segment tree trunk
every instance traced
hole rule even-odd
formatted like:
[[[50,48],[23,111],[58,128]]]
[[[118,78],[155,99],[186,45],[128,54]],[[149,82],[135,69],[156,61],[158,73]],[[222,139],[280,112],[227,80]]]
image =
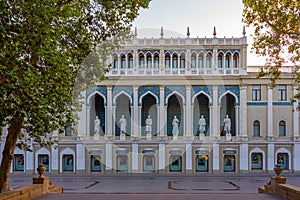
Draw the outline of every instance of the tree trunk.
[[[9,183],[10,169],[11,165],[14,155],[14,148],[15,150],[17,140],[19,137],[23,122],[23,118],[21,117],[16,117],[9,126],[4,148],[2,154],[2,159],[0,169],[0,193],[7,191],[9,191]]]

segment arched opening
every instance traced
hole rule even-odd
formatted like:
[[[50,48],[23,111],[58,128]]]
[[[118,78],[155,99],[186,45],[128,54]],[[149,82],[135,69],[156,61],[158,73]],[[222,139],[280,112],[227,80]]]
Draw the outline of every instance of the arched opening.
[[[130,52],[128,55],[128,68],[131,69],[133,68],[133,56]]]
[[[202,115],[203,115],[206,122],[206,125],[204,134],[207,135],[208,135],[209,125],[210,122],[209,121],[210,118],[209,113],[209,100],[207,96],[203,94],[199,94],[195,99],[194,103],[193,116],[193,132],[195,136],[199,136],[199,127],[198,122],[201,116]]]
[[[196,57],[195,53],[192,53],[191,58],[191,68],[196,68]]]
[[[181,54],[180,57],[180,68],[185,68],[185,54]]]
[[[170,68],[170,55],[168,52],[165,56],[165,68]]]
[[[257,120],[256,119],[253,123],[253,136],[260,136],[260,122]]]
[[[173,54],[172,60],[173,68],[178,68],[177,61],[178,63],[178,58],[177,54]]]
[[[159,68],[159,55],[156,53],[154,56],[154,68],[157,68],[155,69]]]
[[[152,121],[152,129],[151,131],[152,135],[157,135],[157,104],[156,100],[154,96],[150,94],[148,94],[144,96],[142,100],[141,119],[141,125],[142,131],[141,135],[144,136],[146,135],[146,123],[145,123],[148,116],[149,114]]]
[[[203,59],[204,57],[202,53],[201,53],[198,58],[198,68],[203,68]]]
[[[239,56],[238,53],[234,53],[233,57],[233,61],[232,66],[233,68],[237,68],[238,64],[238,60]]]
[[[124,94],[121,94],[121,95],[117,97],[116,101],[115,124],[115,136],[120,136],[120,128],[119,121],[122,117],[123,114],[125,119],[127,123],[126,130],[126,135],[130,135],[131,131],[131,110],[130,101],[129,97]]]
[[[151,54],[148,53],[147,56],[147,68],[150,68],[151,70],[152,66],[152,58]]]
[[[209,52],[206,56],[206,68],[211,68],[212,58],[211,52],[210,54]]]
[[[113,68],[116,69],[118,68],[118,58],[116,54],[114,55],[113,56]]]
[[[100,129],[99,133],[100,135],[104,135],[105,127],[105,114],[104,99],[102,96],[97,93],[94,96],[94,98],[91,98],[91,104],[90,121],[90,136],[92,136],[95,134],[94,129],[94,121],[96,117],[97,115],[99,120],[100,118]]]
[[[225,136],[226,134],[224,130],[224,120],[227,114],[230,119],[231,121],[231,135],[234,136],[236,135],[236,131],[235,129],[236,125],[235,120],[236,122],[235,110],[236,100],[234,96],[229,93],[227,93],[227,94],[223,96],[221,100],[220,121],[220,134],[221,136]]]
[[[123,53],[121,56],[121,68],[124,69],[126,68],[126,57]]]
[[[175,115],[179,121],[179,127],[178,125],[179,133],[178,135],[181,136],[183,135],[183,104],[182,99],[179,95],[175,94],[171,95],[168,100],[167,115],[167,136],[173,136],[172,131],[173,129],[172,122],[174,118]]]
[[[139,56],[139,68],[144,68],[145,63],[144,56],[145,55],[141,54]]]
[[[218,68],[223,68],[223,53],[219,53],[218,56],[217,64]]]
[[[230,68],[230,55],[228,52],[225,57],[225,68]]]
[[[282,120],[279,122],[279,137],[286,136],[286,122]]]

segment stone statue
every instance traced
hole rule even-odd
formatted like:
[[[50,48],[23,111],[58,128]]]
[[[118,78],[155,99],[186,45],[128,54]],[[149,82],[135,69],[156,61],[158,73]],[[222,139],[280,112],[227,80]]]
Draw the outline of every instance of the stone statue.
[[[206,123],[206,121],[203,115],[202,114],[198,122],[199,128],[199,130],[200,134],[204,134]]]
[[[179,121],[175,115],[172,122],[173,129],[172,130],[173,135],[175,135],[176,133],[176,136],[179,132],[178,125],[179,125]]]
[[[99,134],[100,128],[100,120],[97,115],[94,121],[94,130],[95,134]]]
[[[227,114],[224,120],[224,130],[226,134],[230,134],[231,128],[231,120]]]
[[[122,134],[126,133],[126,129],[127,123],[125,117],[124,119],[124,115],[122,115],[119,121],[121,133],[124,133]]]
[[[148,117],[145,122],[146,124],[146,133],[149,134],[147,133],[151,134],[152,128],[152,120],[149,114]]]

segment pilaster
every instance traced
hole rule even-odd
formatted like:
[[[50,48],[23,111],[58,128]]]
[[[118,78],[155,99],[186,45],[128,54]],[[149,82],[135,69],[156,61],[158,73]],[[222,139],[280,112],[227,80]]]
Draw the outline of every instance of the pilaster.
[[[79,143],[80,144],[76,144],[76,172],[80,174],[83,174],[85,169],[85,150],[83,144]]]
[[[248,144],[241,144],[240,147],[240,172],[243,173],[248,172],[249,168],[249,163],[248,154],[249,156],[248,149]]]
[[[192,162],[193,158],[192,157],[192,145],[190,144],[186,144],[186,173],[192,173]]]
[[[267,158],[268,156],[267,161],[267,168],[269,172],[272,172],[274,167],[275,160],[274,159],[275,154],[274,143],[268,143],[268,147],[267,156],[268,154]]]
[[[268,121],[267,125],[268,127],[267,132],[268,130],[267,134],[268,134],[267,136],[269,140],[272,140],[274,138],[273,131],[273,108],[272,104],[273,100],[273,90],[271,85],[268,85],[268,101],[267,108],[268,112],[267,110]]]
[[[219,173],[220,168],[219,165],[220,160],[219,149],[219,144],[214,144],[213,149],[213,173]]]
[[[240,88],[240,135],[243,141],[247,139],[247,86],[245,85],[241,85]]]
[[[58,152],[58,148],[55,148],[55,146],[51,146],[51,173],[53,173],[57,174],[59,170],[59,165],[58,161],[59,159]]]
[[[133,127],[132,136],[134,136],[135,137],[140,136],[139,127],[139,115],[138,98],[138,86],[133,86],[133,121],[132,125]]]
[[[212,113],[211,117],[212,121],[211,120],[212,128],[212,132],[211,136],[213,136],[213,138],[219,138],[219,132],[218,128],[219,126],[218,122],[220,117],[219,116],[218,96],[218,86],[214,85],[216,86],[213,86],[213,98],[214,96],[213,100]]]
[[[296,100],[293,105],[293,111],[294,109],[293,116],[293,136],[295,140],[298,140],[299,138],[299,111],[297,111],[297,107],[299,104],[298,105],[299,100],[298,99],[294,99]],[[297,90],[297,86],[293,86],[293,95],[299,94],[298,93],[299,91]]]
[[[107,88],[107,110],[105,118],[107,120],[105,120],[106,122],[105,123],[106,135],[111,137],[112,136],[113,128],[112,130],[113,123],[112,114],[113,116],[112,107],[112,86],[106,86]]]
[[[191,99],[191,86],[189,85],[187,86],[186,87],[186,98],[185,115],[185,132],[186,136],[191,137],[192,135],[192,129],[193,125],[192,127],[193,122],[192,118]]]
[[[164,113],[165,112],[164,103],[164,96],[165,92],[164,90],[164,86],[160,86],[160,97],[159,114],[159,135],[161,136],[165,136],[165,130],[164,132],[165,126],[165,119],[166,121]]]
[[[106,155],[106,160],[104,161],[106,161],[105,165],[107,174],[108,173],[112,173],[112,144],[110,143],[106,143],[106,153],[105,157]]]
[[[165,159],[165,150],[166,152],[165,148],[165,144],[159,144],[159,172],[161,173],[165,173],[166,162]]]

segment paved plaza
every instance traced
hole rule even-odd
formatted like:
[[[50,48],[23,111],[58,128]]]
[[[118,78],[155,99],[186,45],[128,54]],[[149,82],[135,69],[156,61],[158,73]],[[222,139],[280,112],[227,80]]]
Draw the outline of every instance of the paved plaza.
[[[137,174],[98,175],[90,175],[86,176],[78,175],[53,175],[49,176],[52,183],[63,187],[63,194],[50,194],[38,199],[47,200],[70,199],[74,200],[79,199],[81,200],[86,199],[136,199],[170,199],[174,200],[179,199],[224,199],[229,198],[232,200],[237,199],[250,200],[258,200],[262,199],[267,200],[280,200],[280,197],[270,195],[258,194],[257,190],[258,186],[262,186],[269,181],[270,174],[245,175],[239,174],[233,174],[211,175],[204,174],[190,175],[179,175]],[[34,176],[13,174],[11,177],[11,187],[15,188],[31,183]],[[287,179],[287,183],[300,186],[300,175],[286,174]]]

